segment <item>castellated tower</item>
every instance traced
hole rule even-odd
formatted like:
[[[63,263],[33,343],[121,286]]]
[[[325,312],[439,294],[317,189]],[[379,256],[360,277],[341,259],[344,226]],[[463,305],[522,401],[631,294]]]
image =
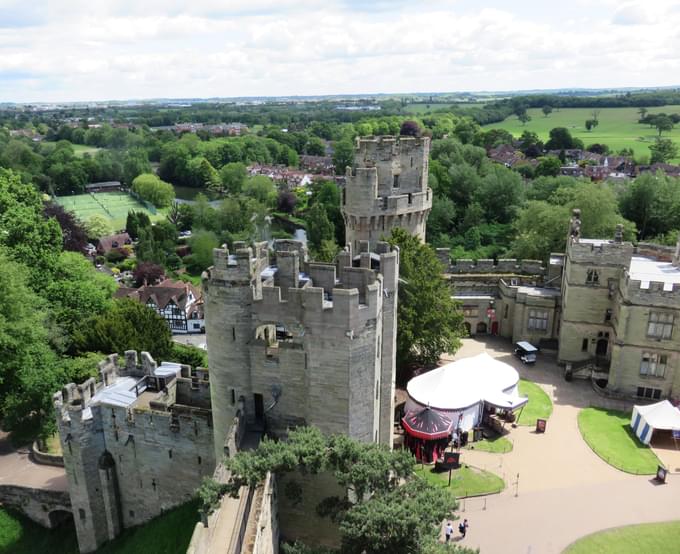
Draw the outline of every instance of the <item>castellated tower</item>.
[[[360,252],[354,256],[349,248],[339,254],[335,264],[310,263],[303,245],[295,241],[276,241],[275,262],[270,264],[267,243],[254,244],[234,243],[234,254],[225,248],[213,250],[215,263],[203,276],[216,457],[228,453],[228,437],[233,434],[232,426],[244,416],[249,426],[263,428],[284,436],[288,427],[313,424],[326,433],[341,433],[365,442],[379,442],[392,447],[396,337],[396,312],[399,254],[386,243],[376,243],[375,252],[369,252],[368,241],[360,242]]]
[[[203,477],[212,475],[215,465],[208,375],[207,370],[166,362],[158,366],[148,353],[142,352],[140,364],[136,351],[127,351],[123,364],[116,353],[99,363],[100,381],[91,378],[79,385],[71,383],[53,396],[80,553],[93,552],[105,542],[114,538],[125,528],[141,524],[192,498]]]
[[[372,248],[380,240],[388,238],[394,228],[402,228],[425,241],[426,221],[432,206],[432,192],[428,185],[428,174],[429,138],[380,136],[380,137],[357,138],[354,165],[346,170],[346,183],[343,199],[342,209],[346,230],[346,241],[357,251],[360,241],[367,240]]]

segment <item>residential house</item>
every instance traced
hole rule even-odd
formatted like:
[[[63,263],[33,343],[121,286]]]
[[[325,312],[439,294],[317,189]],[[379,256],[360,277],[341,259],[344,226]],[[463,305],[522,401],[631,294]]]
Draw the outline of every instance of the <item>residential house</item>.
[[[132,244],[132,240],[127,232],[125,232],[103,237],[100,238],[97,247],[97,253],[100,255],[106,255],[112,250],[118,248],[122,248],[123,246]]]
[[[144,285],[138,288],[131,288],[121,287],[115,292],[115,297],[120,298],[125,297],[134,299],[152,308],[166,320],[173,334],[198,333],[205,332],[205,327],[203,309],[203,301],[200,291],[191,284],[169,279],[165,279],[158,284],[150,285]]]

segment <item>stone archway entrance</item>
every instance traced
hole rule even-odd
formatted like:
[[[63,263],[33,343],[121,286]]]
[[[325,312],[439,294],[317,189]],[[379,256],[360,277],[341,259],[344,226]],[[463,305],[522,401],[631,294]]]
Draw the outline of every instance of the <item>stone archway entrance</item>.
[[[596,344],[596,356],[605,356],[607,355],[608,347],[608,340],[604,338],[599,338]]]
[[[49,523],[49,528],[55,528],[64,524],[72,521],[73,517],[71,512],[66,510],[61,510],[59,509],[51,511],[48,515]]]
[[[487,334],[488,330],[487,324],[484,322],[478,322],[476,326],[476,334]]]

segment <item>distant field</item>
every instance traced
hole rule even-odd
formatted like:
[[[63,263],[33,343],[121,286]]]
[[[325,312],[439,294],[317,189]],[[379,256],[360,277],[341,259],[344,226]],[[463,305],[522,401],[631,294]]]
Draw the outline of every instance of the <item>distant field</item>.
[[[411,114],[424,114],[430,112],[439,111],[443,109],[449,109],[458,105],[455,103],[412,103],[405,106],[404,111]]]
[[[591,118],[592,108],[563,108],[545,117],[540,109],[529,109],[528,113],[532,119],[525,126],[513,115],[502,122],[486,125],[485,129],[504,129],[519,137],[525,129],[537,133],[542,140],[547,140],[551,129],[555,127],[567,127],[572,135],[582,140],[586,146],[595,143],[606,143],[614,152],[626,148],[632,148],[637,156],[649,155],[649,146],[658,137],[656,129],[637,123],[639,116],[637,108],[601,108],[598,118],[600,124],[589,133],[585,128],[585,121]],[[649,108],[648,113],[680,113],[680,104],[653,108]],[[670,138],[680,145],[680,126],[676,126],[672,131],[663,133],[662,137]]]
[[[97,152],[104,149],[100,148],[86,145],[72,144],[74,152],[77,157],[83,157],[84,154],[88,154],[93,155]],[[47,142],[44,144],[56,144],[51,142]]]
[[[83,222],[87,221],[92,215],[99,214],[108,219],[113,230],[121,229],[125,227],[128,211],[133,210],[146,212],[152,221],[162,219],[166,213],[160,210],[155,214],[146,209],[146,207],[131,196],[122,192],[104,192],[100,193],[57,197],[57,202],[67,210],[72,212]]]

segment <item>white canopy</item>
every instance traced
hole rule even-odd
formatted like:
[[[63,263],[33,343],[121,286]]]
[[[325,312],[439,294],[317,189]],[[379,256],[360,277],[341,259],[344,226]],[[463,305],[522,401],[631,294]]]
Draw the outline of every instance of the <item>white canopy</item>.
[[[654,404],[639,406],[634,406],[631,422],[631,426],[634,432],[643,444],[650,444],[654,429],[669,430],[680,430],[680,411],[671,404],[668,399]]]
[[[488,399],[489,403],[502,407],[510,407],[522,405],[517,403],[516,386],[519,380],[519,374],[512,366],[494,359],[485,352],[476,356],[458,360],[411,379],[407,386],[408,395],[419,404],[447,411],[465,409]]]

